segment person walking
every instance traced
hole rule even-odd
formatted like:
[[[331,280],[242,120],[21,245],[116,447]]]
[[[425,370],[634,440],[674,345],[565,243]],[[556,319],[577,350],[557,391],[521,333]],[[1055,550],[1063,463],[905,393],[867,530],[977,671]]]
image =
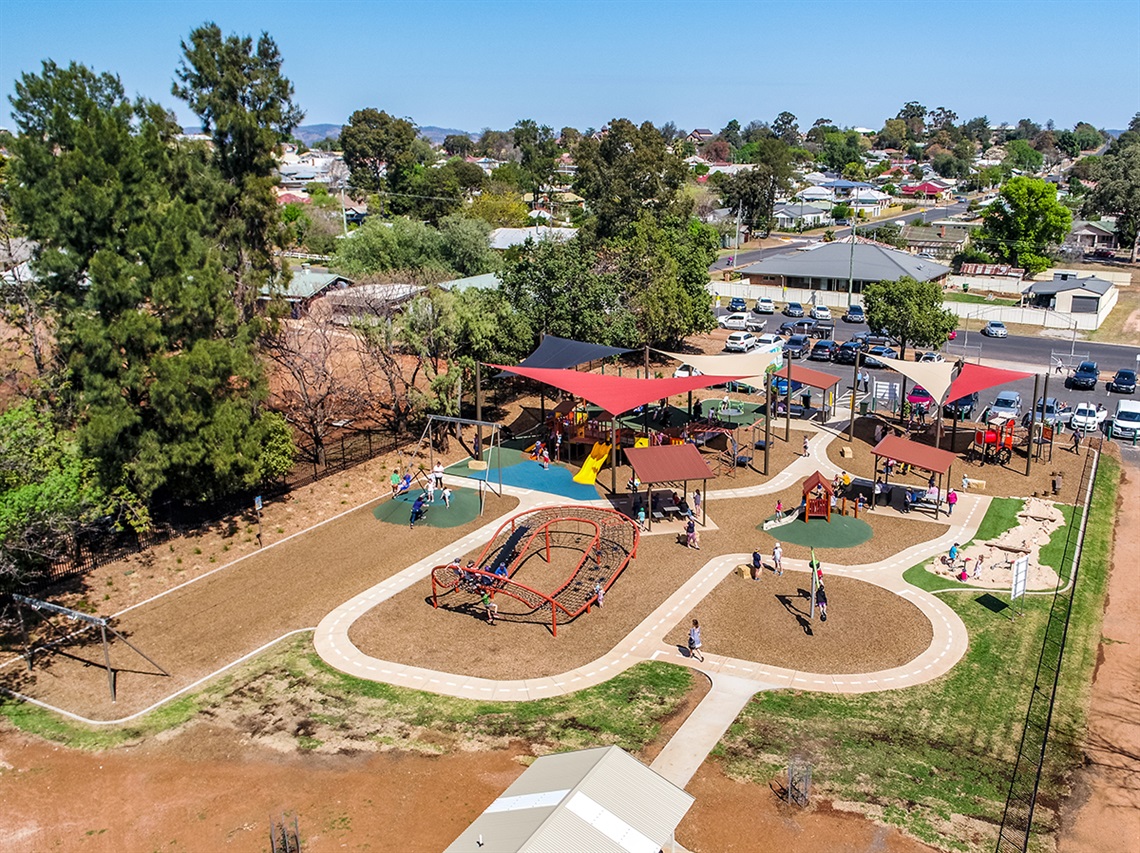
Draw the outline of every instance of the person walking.
[[[958,500],[958,494],[952,487],[947,495],[946,500],[948,509],[947,512],[948,517],[952,516],[954,508]]]
[[[1072,435],[1071,452],[1075,454],[1079,452],[1081,441],[1081,431],[1078,429],[1074,429]]]
[[[700,514],[702,502],[702,496],[700,490],[698,489],[694,491],[692,503],[693,515],[695,517]]]
[[[484,589],[481,599],[482,604],[485,610],[486,618],[487,622],[492,625],[496,624],[498,609],[497,604],[493,601],[488,592]]]
[[[700,548],[694,519],[690,519],[686,526],[686,541],[687,547],[699,550]]]
[[[450,488],[444,487],[442,491],[442,497],[445,507],[446,508],[450,508],[450,501],[452,496],[452,492]]]
[[[701,651],[702,645],[701,634],[701,630],[697,619],[693,619],[688,638],[688,646],[690,657],[695,658],[702,663],[704,659]]]
[[[827,622],[827,598],[824,586],[821,582],[816,589],[816,604],[819,610],[821,622]]]
[[[772,554],[774,573],[778,576],[782,576],[783,572],[782,567],[782,546],[780,542],[776,542],[773,549],[773,556]]]
[[[803,456],[806,457],[810,456],[810,449],[809,440],[806,434],[803,439]]]

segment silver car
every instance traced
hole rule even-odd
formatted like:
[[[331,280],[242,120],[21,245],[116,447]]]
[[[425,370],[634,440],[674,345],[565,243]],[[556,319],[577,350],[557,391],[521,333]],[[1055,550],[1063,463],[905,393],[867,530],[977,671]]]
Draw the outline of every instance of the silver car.
[[[1002,321],[989,321],[981,331],[982,334],[989,337],[1004,338],[1008,337],[1008,330]]]
[[[1001,391],[989,408],[988,418],[1017,419],[1021,414],[1021,399],[1019,393],[1011,391]]]

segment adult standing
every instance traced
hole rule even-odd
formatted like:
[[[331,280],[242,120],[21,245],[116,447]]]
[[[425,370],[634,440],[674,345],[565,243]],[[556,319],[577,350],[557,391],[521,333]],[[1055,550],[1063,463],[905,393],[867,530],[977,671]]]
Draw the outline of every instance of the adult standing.
[[[873,488],[873,499],[872,508],[879,506],[884,489],[884,485],[881,476],[877,476]]]
[[[782,576],[783,572],[782,567],[782,546],[780,542],[776,542],[773,549],[773,559],[774,573],[778,576]]]
[[[1075,454],[1079,452],[1081,441],[1081,431],[1074,428],[1072,435],[1071,452]]]
[[[690,657],[696,658],[698,661],[703,662],[701,631],[698,620],[693,618],[688,639],[688,645]]]
[[[694,518],[700,514],[702,502],[702,497],[700,489],[694,490],[692,504],[693,513]]]
[[[948,517],[952,516],[954,508],[958,500],[958,494],[952,487],[947,495],[946,501],[948,509],[947,513]]]
[[[824,586],[821,582],[816,589],[816,604],[819,610],[821,622],[827,622],[827,598]]]
[[[441,461],[437,460],[434,465],[432,470],[433,482],[433,490],[438,489],[442,490],[443,488],[444,469]]]

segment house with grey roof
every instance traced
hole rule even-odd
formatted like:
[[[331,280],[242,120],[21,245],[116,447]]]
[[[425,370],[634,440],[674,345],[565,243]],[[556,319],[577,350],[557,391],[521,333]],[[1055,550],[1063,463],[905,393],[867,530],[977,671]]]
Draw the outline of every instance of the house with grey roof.
[[[290,279],[284,289],[278,288],[275,294],[290,304],[291,314],[295,320],[306,313],[313,301],[330,291],[349,288],[354,283],[350,278],[326,270],[314,269],[307,263],[303,263],[300,268],[292,269]],[[261,290],[259,298],[262,302],[268,302],[273,296],[268,286]]]
[[[657,853],[674,850],[674,831],[694,801],[693,797],[618,747],[610,746],[538,757],[447,849],[444,853],[539,853],[543,851],[589,851],[593,853]]]
[[[877,244],[862,242],[856,244],[834,242],[814,244],[807,249],[779,254],[744,267],[739,271],[750,284],[802,289],[811,292],[848,292],[849,277],[853,277],[853,293],[861,293],[867,284],[883,281],[896,281],[905,276],[921,281],[943,282],[950,273],[948,266]]]
[[[830,208],[818,207],[810,204],[795,202],[790,202],[778,206],[772,211],[777,230],[794,230],[800,227],[812,228],[827,224],[830,220]]]
[[[1072,224],[1071,231],[1065,241],[1066,245],[1076,246],[1086,251],[1094,251],[1098,249],[1116,250],[1117,246],[1116,223],[1115,218],[1107,217],[1097,221],[1076,220]]]
[[[529,239],[537,242],[547,240],[558,242],[566,242],[575,236],[577,232],[576,228],[537,225],[524,228],[513,228],[505,227],[492,230],[489,236],[491,249],[504,250],[524,243]]]
[[[1116,303],[1118,294],[1114,283],[1093,275],[1082,277],[1070,272],[1055,272],[1053,280],[1035,281],[1023,292],[1028,305],[1070,314],[1107,314]]]

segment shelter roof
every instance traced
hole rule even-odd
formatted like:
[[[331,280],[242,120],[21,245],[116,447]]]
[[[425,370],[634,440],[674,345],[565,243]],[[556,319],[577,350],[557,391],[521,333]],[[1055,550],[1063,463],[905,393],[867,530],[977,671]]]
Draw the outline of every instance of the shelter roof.
[[[806,495],[818,486],[822,487],[828,495],[833,494],[833,487],[831,483],[822,473],[817,470],[804,481],[803,486],[803,494]]]
[[[782,361],[782,352],[765,352],[757,350],[745,353],[726,355],[703,355],[699,354],[689,355],[661,350],[654,350],[661,354],[696,368],[701,373],[713,375],[744,374],[746,383],[761,384],[769,367]]]
[[[656,379],[641,379],[567,370],[491,364],[490,366],[547,384],[584,399],[613,414],[621,414],[649,402],[694,390],[744,379],[744,374],[723,376],[709,375]]]
[[[1102,296],[1114,287],[1113,283],[1093,276],[1085,278],[1071,279],[1060,279],[1034,282],[1027,290],[1029,294],[1044,296],[1072,290],[1085,290]]]
[[[567,369],[593,360],[628,353],[628,349],[618,348],[561,338],[549,334],[544,336],[538,347],[525,359],[520,363],[519,367],[538,368]],[[515,372],[509,367],[508,371]]]
[[[714,474],[695,445],[686,443],[677,445],[665,445],[653,447],[625,448],[625,454],[641,483],[650,484],[691,480],[703,480],[715,478]]]
[[[778,275],[795,277],[840,279],[846,281],[852,271],[854,279],[862,281],[894,281],[906,275],[918,281],[929,281],[950,273],[949,267],[896,250],[860,241],[855,244],[853,252],[849,244],[832,243],[820,244],[810,251],[793,251],[773,256],[744,267],[740,271],[746,275]]]
[[[952,400],[957,400],[976,392],[1030,377],[1031,373],[984,366],[967,363],[950,387],[947,399]]]
[[[895,435],[886,435],[871,452],[877,457],[893,459],[935,473],[946,474],[957,457],[954,453],[926,445]]]
[[[827,390],[840,382],[840,378],[835,376],[795,364],[788,360],[785,365],[778,371],[778,375],[789,377],[792,381],[823,390]]]

